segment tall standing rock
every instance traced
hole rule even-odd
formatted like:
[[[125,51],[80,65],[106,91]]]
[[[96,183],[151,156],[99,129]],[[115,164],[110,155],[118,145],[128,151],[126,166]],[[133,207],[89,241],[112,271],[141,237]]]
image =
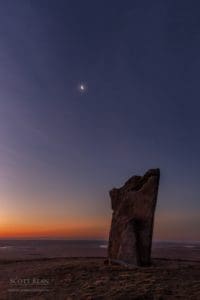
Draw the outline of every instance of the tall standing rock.
[[[120,188],[115,188],[110,191],[111,203],[113,213],[109,239],[108,254],[109,261],[119,262],[134,265],[141,266],[150,264],[152,239],[154,218],[154,214],[157,200],[158,189],[159,185],[160,171],[159,169],[151,169],[143,176],[133,176]]]

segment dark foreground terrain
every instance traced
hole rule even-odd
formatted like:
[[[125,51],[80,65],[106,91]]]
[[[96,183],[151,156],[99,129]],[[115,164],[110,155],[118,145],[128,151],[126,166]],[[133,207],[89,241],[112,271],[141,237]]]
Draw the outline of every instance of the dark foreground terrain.
[[[21,261],[7,261],[5,260],[0,262],[0,299],[12,299],[16,300],[31,299],[50,299],[54,300],[71,299],[127,299],[164,299],[168,300],[173,299],[191,299],[196,300],[200,299],[200,262],[196,261],[168,259],[154,259],[151,267],[130,269],[120,266],[108,266],[104,264],[104,258],[54,258],[50,259],[41,259]]]

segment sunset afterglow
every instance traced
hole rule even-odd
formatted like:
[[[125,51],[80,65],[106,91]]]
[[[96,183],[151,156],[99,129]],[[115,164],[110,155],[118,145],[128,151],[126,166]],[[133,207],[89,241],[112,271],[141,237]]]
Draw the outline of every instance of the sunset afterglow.
[[[141,175],[150,168],[160,168],[161,176],[155,220],[154,239],[200,240],[199,196],[200,144],[199,134],[200,122],[198,40],[198,8],[186,18],[181,19],[187,11],[184,4],[181,11],[176,7],[174,15],[167,1],[162,5],[148,2],[144,7],[140,2],[131,1],[128,6],[120,2],[80,1],[78,8],[74,1],[49,1],[47,6],[41,1],[12,1],[12,5],[4,1],[0,9],[1,35],[0,43],[1,53],[0,84],[0,238],[22,238],[27,237],[107,239],[112,213],[109,192],[112,188],[122,186],[127,179],[136,174]]]

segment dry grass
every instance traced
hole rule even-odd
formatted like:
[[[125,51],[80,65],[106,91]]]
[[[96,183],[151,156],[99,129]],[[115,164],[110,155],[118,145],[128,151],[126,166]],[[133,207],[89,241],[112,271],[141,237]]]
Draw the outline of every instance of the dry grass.
[[[52,300],[73,299],[77,300],[86,299],[126,299],[164,299],[168,300],[175,299],[196,300],[200,299],[200,262],[163,259],[155,259],[151,267],[141,268],[137,268],[129,270],[121,266],[110,266],[104,265],[104,258],[58,258],[56,259],[36,260],[15,262],[1,263],[0,280],[0,299],[12,299],[16,300],[31,299],[54,299]],[[22,284],[17,281],[28,278],[30,281],[34,278],[42,280],[44,279],[48,281],[46,286]],[[10,283],[10,279],[16,279],[17,284],[15,286]],[[48,291],[36,291],[37,287],[48,289]],[[33,289],[23,293],[22,288]],[[17,292],[8,291],[14,288],[18,290]]]

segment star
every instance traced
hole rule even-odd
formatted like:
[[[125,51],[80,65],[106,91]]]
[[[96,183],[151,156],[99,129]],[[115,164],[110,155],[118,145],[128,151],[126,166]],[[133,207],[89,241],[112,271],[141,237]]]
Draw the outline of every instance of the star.
[[[86,85],[82,83],[79,85],[79,89],[81,92],[85,92],[86,88]]]

